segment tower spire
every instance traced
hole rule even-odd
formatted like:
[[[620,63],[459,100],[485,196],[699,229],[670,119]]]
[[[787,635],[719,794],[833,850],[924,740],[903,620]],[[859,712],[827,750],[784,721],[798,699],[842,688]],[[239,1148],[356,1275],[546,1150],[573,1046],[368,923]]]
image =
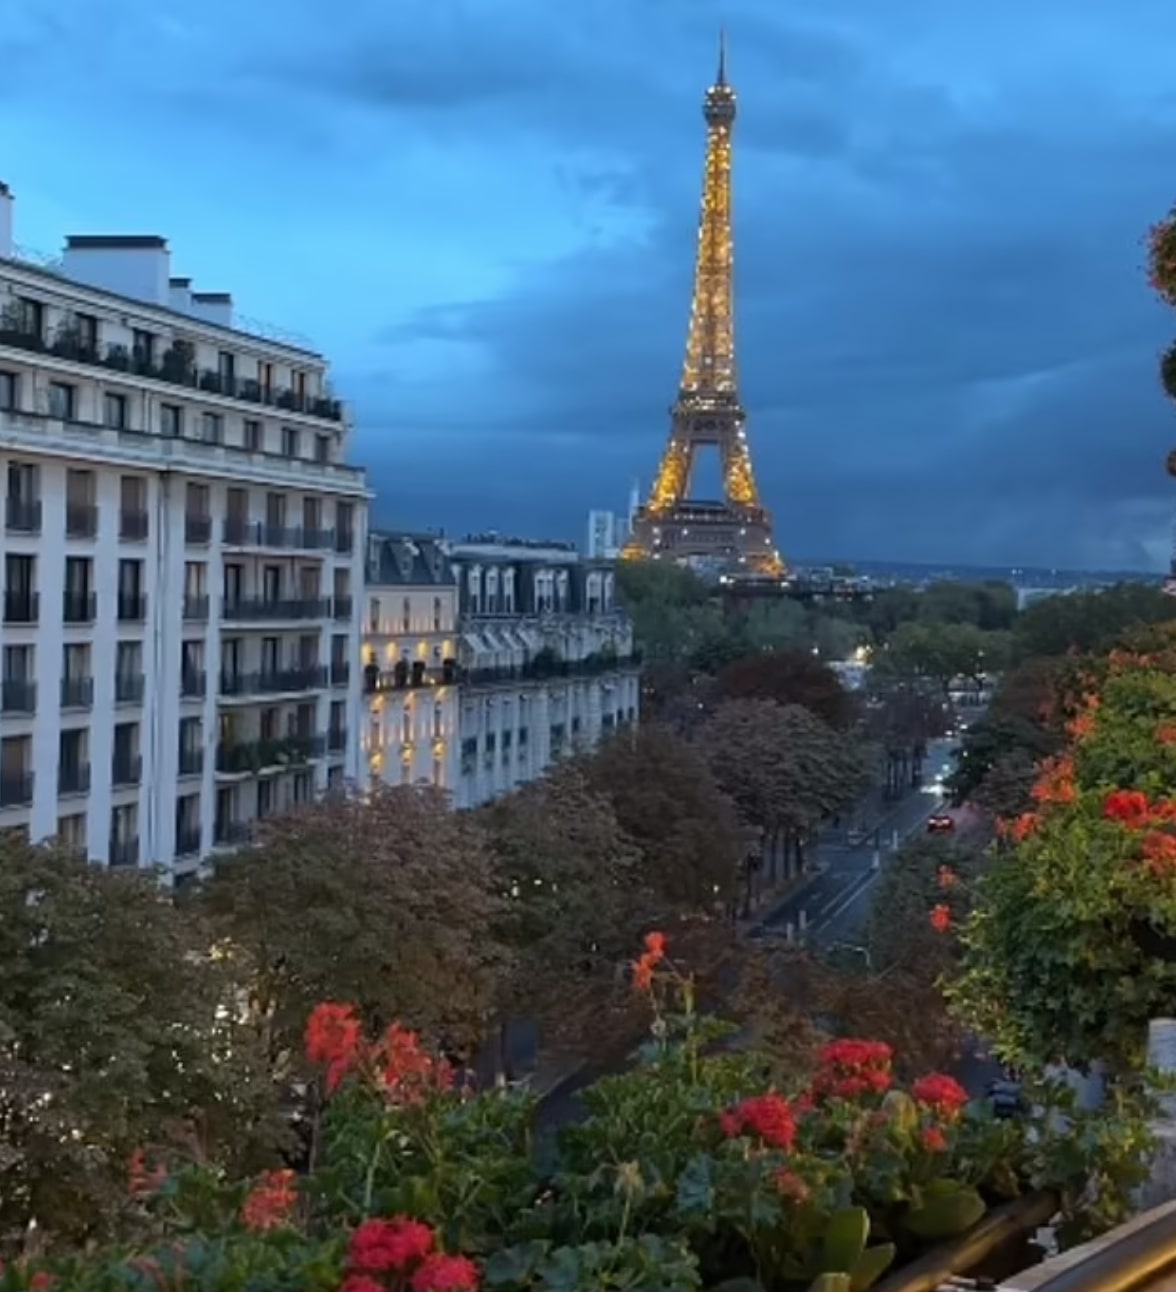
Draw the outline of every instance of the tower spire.
[[[785,567],[774,547],[770,515],[760,501],[743,424],[746,417],[739,398],[734,337],[732,194],[732,140],[737,98],[727,79],[725,30],[720,30],[718,78],[705,92],[703,107],[707,138],[691,312],[677,400],[671,411],[671,435],[646,505],[638,509],[626,555],[682,560],[703,557],[748,573],[779,575]],[[694,502],[689,489],[698,449],[717,448],[721,462],[723,493],[722,501]]]

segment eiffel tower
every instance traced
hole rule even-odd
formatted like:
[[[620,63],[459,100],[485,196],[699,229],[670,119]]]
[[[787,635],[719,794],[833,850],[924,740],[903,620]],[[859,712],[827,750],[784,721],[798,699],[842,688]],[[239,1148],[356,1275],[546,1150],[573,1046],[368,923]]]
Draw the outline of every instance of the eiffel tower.
[[[707,127],[707,144],[690,324],[678,397],[671,409],[671,434],[647,503],[636,510],[630,539],[622,554],[624,559],[666,559],[680,563],[698,559],[734,573],[782,576],[787,570],[774,544],[770,513],[761,505],[744,427],[745,413],[738,396],[734,340],[731,158],[736,96],[727,79],[725,37],[721,35],[717,78],[705,94],[703,112]],[[717,447],[722,467],[724,497],[720,502],[691,499],[691,477],[698,448]]]

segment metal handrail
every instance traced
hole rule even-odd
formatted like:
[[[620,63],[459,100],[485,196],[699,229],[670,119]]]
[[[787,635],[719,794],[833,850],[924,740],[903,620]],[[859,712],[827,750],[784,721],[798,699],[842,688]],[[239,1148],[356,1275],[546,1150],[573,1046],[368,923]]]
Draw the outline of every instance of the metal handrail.
[[[1036,1288],[1035,1292],[1130,1292],[1146,1285],[1176,1266],[1176,1209],[1171,1209],[1117,1240],[1102,1246],[1086,1258],[1064,1268]]]

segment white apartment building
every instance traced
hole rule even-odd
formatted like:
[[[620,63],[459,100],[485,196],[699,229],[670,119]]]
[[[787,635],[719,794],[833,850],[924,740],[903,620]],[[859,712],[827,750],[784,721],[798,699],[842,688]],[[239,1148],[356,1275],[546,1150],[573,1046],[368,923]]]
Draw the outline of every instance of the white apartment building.
[[[6,486],[0,533],[2,694],[0,698],[0,828],[19,828],[35,840],[57,836],[98,863],[161,866],[181,881],[217,850],[241,843],[254,821],[356,776],[362,681],[358,664],[368,495],[362,471],[345,464],[349,427],[326,385],[327,362],[312,350],[237,327],[228,295],[193,292],[190,280],[171,276],[168,244],[160,237],[73,237],[52,266],[29,263],[12,244],[12,194],[0,185],[0,473]]]
[[[572,544],[539,543],[486,535],[451,544],[449,550],[459,594],[460,758],[455,800],[458,807],[474,807],[540,776],[562,755],[590,748],[620,725],[638,720],[640,660],[634,649],[632,623],[616,601],[613,565],[580,557]]]
[[[432,784],[453,794],[457,789],[458,711],[457,660],[457,587],[442,541],[431,535],[373,534],[369,537],[363,651],[366,722],[361,751],[371,778],[392,785]]]

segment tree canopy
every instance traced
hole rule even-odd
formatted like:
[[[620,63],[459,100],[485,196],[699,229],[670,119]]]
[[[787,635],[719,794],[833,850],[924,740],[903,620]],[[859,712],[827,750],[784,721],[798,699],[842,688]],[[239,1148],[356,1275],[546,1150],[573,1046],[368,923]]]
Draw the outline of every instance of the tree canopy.
[[[808,650],[779,650],[768,653],[745,656],[724,668],[715,680],[714,694],[720,699],[768,699],[782,705],[798,704],[808,709],[834,728],[846,728],[857,715],[852,696],[845,690],[834,671]]]
[[[1071,651],[1088,652],[1107,644],[1110,639],[1134,627],[1168,621],[1176,617],[1176,607],[1157,585],[1122,582],[1114,587],[1057,595],[1030,605],[1020,614],[1015,627],[1014,640],[1019,653],[1030,656],[1057,656]]]

